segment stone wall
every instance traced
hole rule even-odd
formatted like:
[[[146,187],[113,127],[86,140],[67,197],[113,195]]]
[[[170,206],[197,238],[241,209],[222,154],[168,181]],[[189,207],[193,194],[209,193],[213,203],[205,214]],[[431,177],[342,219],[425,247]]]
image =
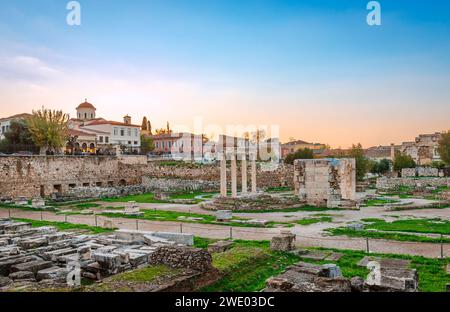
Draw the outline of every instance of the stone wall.
[[[164,264],[170,267],[175,268],[182,268],[205,272],[212,269],[212,258],[211,254],[207,251],[199,248],[185,247],[181,246],[162,246],[157,248],[157,250],[149,256],[149,264]]]
[[[67,193],[71,188],[94,186],[103,187],[123,185],[134,185],[141,184],[142,170],[145,165],[137,165],[125,164],[116,157],[107,157],[103,156],[99,157],[57,156],[19,156],[17,157],[0,157],[0,197],[7,196],[13,197],[24,196],[28,198],[40,196],[47,197],[56,192],[63,194]]]
[[[436,168],[428,167],[419,167],[415,168],[403,168],[401,172],[401,176],[404,177],[417,177],[415,176],[422,177],[436,177],[443,176],[444,174],[442,170],[440,173],[440,170]]]
[[[305,200],[308,204],[321,206],[334,207],[338,207],[342,205],[342,200],[355,200],[356,184],[356,168],[354,159],[309,159],[307,160],[295,160],[294,165],[294,178],[295,192],[301,200]]]
[[[183,191],[218,191],[220,182],[216,181],[190,180],[171,178],[155,178],[146,176],[142,176],[142,184],[147,190],[152,191],[174,192]]]
[[[184,162],[178,166],[165,166],[158,162],[150,162],[145,170],[144,174],[150,178],[172,178],[184,180],[188,180],[208,182],[220,182],[220,165],[214,165],[190,166]],[[292,165],[279,164],[277,167],[267,168],[258,164],[257,169],[257,184],[258,188],[263,189],[270,187],[276,187],[285,186],[293,188],[294,169]],[[238,174],[238,184],[240,187],[241,180],[240,165],[238,165],[237,176]],[[231,172],[229,167],[227,170],[227,176],[230,177]]]
[[[49,197],[56,192],[65,195],[71,190],[71,194],[87,192],[79,188],[95,187],[108,189],[103,191],[93,190],[97,193],[114,193],[122,190],[117,186],[141,185],[144,176],[146,185],[151,188],[189,190],[200,189],[219,190],[220,170],[219,165],[197,165],[182,163],[178,166],[164,166],[157,162],[147,163],[145,156],[91,156],[87,157],[77,156],[9,156],[0,158],[0,197],[15,197],[24,196],[28,198],[37,197]],[[257,175],[258,188],[263,189],[270,187],[288,186],[293,188],[293,166],[281,164],[272,170],[258,166]],[[238,183],[240,183],[240,173],[238,169]],[[163,181],[157,182],[156,178],[163,178]]]
[[[382,177],[377,179],[376,185],[377,189],[384,190],[390,190],[395,189],[401,186],[407,186],[415,188],[419,188],[429,186],[435,187],[442,186],[450,186],[450,178],[441,178],[435,177],[425,178],[427,177],[421,178],[392,178]]]
[[[65,198],[83,199],[100,198],[109,198],[123,196],[141,194],[146,192],[147,190],[144,186],[140,185],[131,185],[129,186],[105,187],[77,187],[69,189],[64,195]]]

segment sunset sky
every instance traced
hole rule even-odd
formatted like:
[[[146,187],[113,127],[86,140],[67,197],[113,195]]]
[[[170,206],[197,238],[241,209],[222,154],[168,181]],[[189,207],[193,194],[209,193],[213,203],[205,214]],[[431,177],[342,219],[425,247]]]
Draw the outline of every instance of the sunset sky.
[[[282,142],[292,137],[306,141],[327,143],[334,147],[346,147],[360,141],[364,147],[413,140],[416,135],[450,129],[450,1],[424,1],[380,0],[382,11],[382,26],[367,26],[367,0],[134,0],[81,0],[81,26],[67,26],[66,21],[68,0],[1,0],[0,5],[0,118],[45,106],[64,110],[74,116],[76,106],[86,98],[97,107],[97,116],[120,121],[125,114],[132,115],[134,123],[139,123],[145,114],[155,127],[164,127],[167,120],[173,125],[193,126],[194,118],[201,117],[204,125],[279,125]]]

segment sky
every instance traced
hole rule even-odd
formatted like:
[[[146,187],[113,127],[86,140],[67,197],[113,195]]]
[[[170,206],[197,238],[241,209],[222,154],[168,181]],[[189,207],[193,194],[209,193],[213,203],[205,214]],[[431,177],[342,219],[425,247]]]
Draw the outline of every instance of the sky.
[[[358,0],[79,0],[81,7],[81,26],[69,26],[66,22],[68,0],[5,0],[0,2],[0,117],[31,111],[43,107],[59,109],[75,117],[75,107],[86,99],[97,107],[97,116],[119,121],[128,113],[138,125],[145,115],[152,123],[153,128],[165,127],[167,120],[172,125],[195,131],[194,124],[201,119],[202,129],[210,134],[224,133],[227,126],[264,127],[278,126],[281,140],[286,141],[292,138],[344,148],[360,142],[366,147],[414,140],[419,133],[430,133],[450,129],[450,1],[442,0],[429,1],[381,0],[381,26],[369,26],[366,21],[368,0]]]

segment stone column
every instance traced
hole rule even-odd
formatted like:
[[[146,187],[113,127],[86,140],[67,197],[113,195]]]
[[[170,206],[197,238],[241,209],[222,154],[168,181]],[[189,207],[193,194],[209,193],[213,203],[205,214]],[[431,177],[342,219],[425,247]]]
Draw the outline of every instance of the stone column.
[[[226,197],[227,195],[227,183],[226,164],[226,154],[224,151],[221,156],[220,163],[220,190],[221,196]]]
[[[246,154],[244,153],[242,153],[241,162],[241,170],[242,184],[241,182],[242,188],[241,195],[243,196],[247,194],[248,190],[247,187],[247,165]]]
[[[390,153],[392,162],[395,158],[395,148],[394,143],[391,143],[391,151]]]
[[[231,157],[231,195],[233,198],[237,197],[237,173],[236,154],[234,150],[233,151]]]
[[[255,194],[257,193],[256,180],[256,155],[252,155],[251,164],[251,181],[252,179],[251,187],[251,191],[254,195]]]

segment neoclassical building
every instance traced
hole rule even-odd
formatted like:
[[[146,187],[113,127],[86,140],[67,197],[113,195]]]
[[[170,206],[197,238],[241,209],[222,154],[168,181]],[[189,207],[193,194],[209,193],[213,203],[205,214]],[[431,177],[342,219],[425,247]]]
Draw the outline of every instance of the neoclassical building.
[[[94,105],[86,101],[82,103],[76,108],[77,118],[73,118],[69,120],[69,132],[71,136],[76,136],[77,138],[75,145],[81,152],[88,153],[95,153],[98,151],[104,153],[108,152],[115,153],[117,147],[119,147],[125,152],[135,152],[139,151],[141,143],[140,136],[141,136],[140,125],[136,125],[132,124],[130,115],[124,116],[123,122],[111,121],[101,118],[96,117],[96,109]],[[70,150],[70,144],[65,148]]]

